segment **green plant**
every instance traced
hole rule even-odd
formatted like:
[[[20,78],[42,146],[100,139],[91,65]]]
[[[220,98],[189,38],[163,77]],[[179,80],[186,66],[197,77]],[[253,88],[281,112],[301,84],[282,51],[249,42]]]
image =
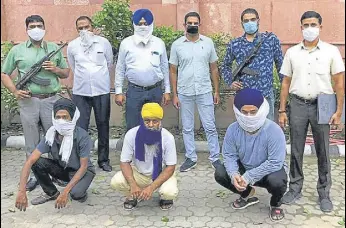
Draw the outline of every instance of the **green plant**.
[[[159,27],[155,27],[154,30],[153,35],[158,37],[162,39],[164,42],[165,43],[168,57],[169,58],[170,51],[172,46],[173,42],[184,35],[184,32],[178,30],[177,32],[172,26],[168,27],[166,26],[163,26]]]
[[[9,114],[8,119],[9,123],[11,123],[14,116],[18,114],[19,114],[19,108],[17,100],[13,94],[6,88],[2,86],[1,89],[1,100],[2,104],[1,104],[8,113]],[[8,53],[14,45],[12,42],[5,42],[1,44],[1,66]]]
[[[120,45],[121,41],[127,37],[132,35],[133,33],[132,17],[132,13],[129,7],[129,0],[105,0],[102,6],[102,10],[97,12],[92,18],[93,18],[94,27],[101,29],[102,34],[109,40],[113,47],[118,50]]]

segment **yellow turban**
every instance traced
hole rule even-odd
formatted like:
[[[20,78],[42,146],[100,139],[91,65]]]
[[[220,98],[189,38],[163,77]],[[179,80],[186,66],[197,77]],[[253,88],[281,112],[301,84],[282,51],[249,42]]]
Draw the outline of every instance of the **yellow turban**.
[[[143,105],[141,113],[143,119],[147,118],[158,119],[162,119],[163,117],[163,110],[161,106],[157,103],[147,103]]]

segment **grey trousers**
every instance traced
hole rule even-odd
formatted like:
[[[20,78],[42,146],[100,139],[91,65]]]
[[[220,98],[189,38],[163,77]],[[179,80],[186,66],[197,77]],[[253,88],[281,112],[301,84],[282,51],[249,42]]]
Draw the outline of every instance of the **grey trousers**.
[[[53,105],[59,97],[57,95],[45,99],[41,99],[32,97],[27,99],[22,99],[18,101],[19,105],[20,117],[23,128],[25,141],[25,150],[27,157],[31,154],[38,144],[40,140],[40,127],[42,126],[44,135],[48,129],[52,126],[52,115]]]
[[[290,124],[291,146],[290,169],[290,190],[297,193],[301,191],[302,189],[304,177],[303,172],[303,157],[306,138],[309,124],[311,125],[316,152],[318,160],[318,175],[317,190],[320,197],[325,198],[329,197],[331,185],[332,185],[331,174],[331,165],[329,155],[329,137],[330,125],[322,125],[318,124],[317,113],[317,104],[307,104],[293,97],[292,97],[290,105]]]

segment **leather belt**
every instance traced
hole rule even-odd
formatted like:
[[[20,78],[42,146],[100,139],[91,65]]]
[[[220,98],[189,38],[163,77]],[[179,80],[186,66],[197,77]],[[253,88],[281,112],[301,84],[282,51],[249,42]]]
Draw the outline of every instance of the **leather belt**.
[[[50,93],[46,94],[31,94],[31,97],[33,97],[41,99],[45,99],[56,95],[58,93]]]
[[[136,88],[139,88],[146,91],[150,90],[162,85],[162,81],[160,81],[154,84],[155,85],[148,86],[144,87],[146,86],[140,86],[133,83],[129,82],[129,85]]]
[[[313,99],[306,99],[298,96],[294,94],[292,96],[296,99],[306,104],[317,104],[317,98]]]

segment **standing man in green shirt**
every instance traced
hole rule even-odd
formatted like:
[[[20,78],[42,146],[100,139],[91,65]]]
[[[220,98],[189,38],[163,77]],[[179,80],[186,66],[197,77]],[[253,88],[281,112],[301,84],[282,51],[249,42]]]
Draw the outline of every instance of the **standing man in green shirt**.
[[[52,115],[53,105],[57,98],[57,93],[62,89],[58,78],[67,78],[69,74],[69,70],[66,62],[61,51],[51,59],[43,63],[41,71],[36,76],[41,79],[49,79],[51,83],[47,86],[39,85],[32,82],[27,83],[27,90],[18,90],[9,75],[16,69],[18,70],[18,77],[20,78],[37,62],[50,52],[58,49],[58,45],[52,42],[42,41],[45,34],[45,26],[44,21],[40,15],[32,15],[26,18],[26,31],[29,37],[28,40],[13,47],[8,54],[1,67],[1,80],[3,84],[9,91],[13,93],[18,100],[21,121],[23,128],[25,140],[25,149],[27,158],[40,142],[40,127],[43,127],[44,134],[52,125]],[[31,176],[25,190],[32,191],[38,184],[35,178]]]

